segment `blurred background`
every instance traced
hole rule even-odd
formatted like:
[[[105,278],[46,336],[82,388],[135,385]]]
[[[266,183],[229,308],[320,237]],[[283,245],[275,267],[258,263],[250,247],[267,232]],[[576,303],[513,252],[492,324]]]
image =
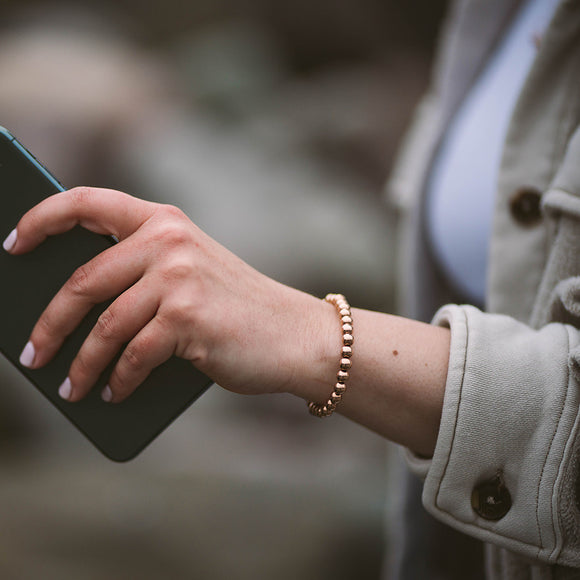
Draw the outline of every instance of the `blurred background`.
[[[0,4],[0,124],[8,128],[67,186],[84,184],[121,189],[141,197],[178,205],[203,229],[264,273],[323,297],[328,291],[343,291],[355,306],[392,311],[396,217],[380,197],[394,154],[418,99],[426,88],[436,35],[447,3],[442,0],[297,0],[285,4],[256,0],[110,0],[65,2],[5,0]],[[323,422],[308,416],[304,402],[283,396],[244,398],[213,387],[132,463],[117,465],[102,457],[3,360],[0,364],[0,535],[0,577],[8,579],[266,579],[378,579],[388,553],[389,537],[384,524],[396,508],[397,496],[390,491],[397,476],[387,465],[393,450],[382,439],[338,416]]]

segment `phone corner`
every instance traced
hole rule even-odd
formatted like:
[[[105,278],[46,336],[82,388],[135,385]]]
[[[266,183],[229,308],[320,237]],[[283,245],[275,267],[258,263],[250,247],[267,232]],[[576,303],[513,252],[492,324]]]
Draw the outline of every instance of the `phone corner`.
[[[15,139],[14,135],[12,135],[10,131],[4,127],[5,126],[0,125],[0,136],[1,136],[10,140],[11,141],[13,141]]]

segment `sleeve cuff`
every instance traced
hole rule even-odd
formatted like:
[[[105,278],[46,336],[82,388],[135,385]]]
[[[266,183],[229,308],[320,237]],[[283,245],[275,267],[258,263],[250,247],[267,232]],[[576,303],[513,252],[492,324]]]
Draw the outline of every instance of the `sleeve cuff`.
[[[507,316],[483,313],[474,307],[449,305],[438,311],[432,323],[451,328],[451,348],[441,424],[432,460],[421,459],[407,450],[406,459],[412,471],[425,479],[423,502],[426,509],[439,520],[467,534],[526,556],[549,562],[562,562],[562,539],[558,502],[571,500],[559,497],[559,482],[565,469],[572,440],[578,428],[578,387],[570,375],[568,361],[571,347],[577,347],[578,333],[571,327],[555,323],[537,331]],[[478,509],[477,496],[492,507],[489,511]],[[498,510],[498,499],[506,499],[505,510]],[[488,492],[495,484],[498,495]]]

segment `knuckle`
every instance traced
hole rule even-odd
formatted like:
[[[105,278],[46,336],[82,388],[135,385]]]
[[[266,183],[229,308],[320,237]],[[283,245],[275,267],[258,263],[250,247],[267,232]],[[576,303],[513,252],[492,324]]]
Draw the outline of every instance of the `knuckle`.
[[[191,313],[191,305],[186,301],[175,298],[165,303],[156,318],[156,322],[160,334],[167,336],[175,334],[176,330],[190,322],[193,317]]]
[[[77,268],[67,283],[68,290],[73,294],[77,296],[84,297],[88,296],[90,292],[92,276],[92,267],[87,264],[84,264],[78,268]]]
[[[192,241],[192,223],[182,211],[174,206],[166,205],[160,205],[157,211],[159,219],[156,222],[156,229],[155,236],[157,240],[171,247],[178,247]]]
[[[94,328],[96,335],[101,341],[107,342],[113,340],[115,340],[119,332],[116,315],[109,309],[106,309],[99,317]]]
[[[162,266],[161,274],[166,282],[177,283],[191,278],[194,273],[194,267],[190,260],[179,258],[174,258]]]
[[[76,207],[84,207],[88,199],[92,196],[93,192],[91,188],[86,186],[78,186],[73,188],[68,191],[70,198],[71,203]]]
[[[144,361],[146,360],[145,353],[145,349],[140,345],[129,344],[124,351],[122,358],[123,363],[131,374],[141,371],[144,365]]]
[[[156,237],[158,241],[162,243],[165,246],[171,249],[175,249],[180,248],[191,242],[191,235],[184,224],[180,224],[165,222],[159,226]]]
[[[210,349],[205,345],[201,344],[198,342],[191,341],[191,342],[179,346],[175,354],[180,357],[192,362],[196,367],[205,369],[209,368],[210,362]]]
[[[146,352],[142,349],[140,345],[129,344],[125,349],[120,359],[116,365],[111,375],[109,384],[114,394],[114,400],[119,401],[127,397],[136,387],[141,381],[143,376],[147,374],[146,363],[147,359]]]
[[[180,318],[181,314],[179,311],[179,307],[173,303],[163,303],[155,317],[154,321],[158,335],[165,336],[170,335],[174,332],[175,320]]]
[[[160,204],[159,211],[163,213],[163,215],[172,220],[182,220],[187,219],[183,211],[177,207],[173,205],[169,204]]]

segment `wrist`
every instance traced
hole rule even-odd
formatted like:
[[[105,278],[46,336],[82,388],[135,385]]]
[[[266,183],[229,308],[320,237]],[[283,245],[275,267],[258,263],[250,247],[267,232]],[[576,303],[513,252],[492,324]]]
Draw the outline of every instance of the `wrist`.
[[[290,363],[295,371],[287,386],[286,391],[305,400],[321,404],[327,401],[336,382],[336,375],[342,341],[340,322],[334,306],[321,299],[310,296],[311,300],[307,308],[302,310],[301,318],[304,324],[295,326],[302,328],[301,336],[296,337],[300,345],[297,354]]]
[[[346,384],[350,376],[350,372],[352,365],[352,357],[353,351],[352,346],[354,341],[353,332],[353,322],[350,305],[343,294],[328,294],[324,299],[325,302],[333,305],[340,321],[342,340],[340,355],[340,360],[333,390],[328,399],[323,403],[312,401],[308,401],[308,408],[310,413],[319,418],[330,416],[336,409],[337,405],[341,403],[343,396],[346,391]]]

